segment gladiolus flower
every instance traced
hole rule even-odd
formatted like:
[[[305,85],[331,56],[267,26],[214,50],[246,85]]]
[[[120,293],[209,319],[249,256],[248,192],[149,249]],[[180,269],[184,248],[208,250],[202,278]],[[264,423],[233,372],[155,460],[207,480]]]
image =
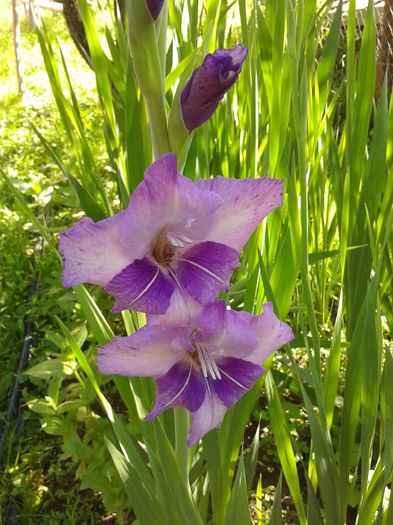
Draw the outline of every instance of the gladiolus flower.
[[[212,54],[208,54],[205,58],[201,66],[195,70],[181,93],[180,100],[182,115],[185,126],[189,132],[198,127],[208,120],[215,111],[220,101],[226,93],[236,81],[240,73],[244,61],[248,52],[248,48],[239,45],[233,49],[218,49]]]
[[[130,309],[152,313],[166,313],[175,290],[185,296],[190,295],[198,304],[207,304],[213,301],[221,290],[227,290],[233,269],[238,265],[238,255],[251,233],[266,215],[282,203],[282,181],[266,178],[251,180],[237,180],[220,177],[195,183],[177,172],[176,155],[168,154],[161,157],[146,170],[144,179],[131,196],[128,208],[114,216],[95,223],[89,218],[84,218],[66,232],[60,234],[60,250],[63,255],[63,283],[66,288],[85,282],[101,285],[117,300],[113,311]]]
[[[257,317],[248,313],[227,310],[224,301],[217,301],[199,309],[200,310],[194,321],[189,320],[185,325],[177,326],[171,325],[147,326],[127,337],[115,337],[113,341],[99,349],[97,361],[99,370],[105,374],[118,374],[128,376],[151,376],[155,379],[157,386],[155,407],[146,417],[149,421],[168,408],[181,407],[188,409],[192,417],[188,445],[193,445],[209,430],[220,427],[226,411],[238,401],[254,384],[264,371],[261,365],[274,351],[294,337],[290,327],[278,320],[273,311],[271,303],[263,304],[263,313]]]

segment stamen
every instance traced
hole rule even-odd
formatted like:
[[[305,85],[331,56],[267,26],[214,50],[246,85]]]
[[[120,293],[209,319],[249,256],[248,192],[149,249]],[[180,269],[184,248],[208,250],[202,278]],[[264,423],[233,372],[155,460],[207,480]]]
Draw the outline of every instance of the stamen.
[[[201,365],[202,371],[204,377],[207,378],[208,374],[204,356],[203,352],[200,346],[199,345],[195,345],[198,353],[199,360]]]
[[[186,236],[186,235],[174,233],[169,231],[166,234],[167,238],[171,244],[175,247],[182,248],[187,244],[193,243],[191,242],[193,241]]]
[[[191,244],[193,242],[190,238],[185,235],[181,234],[180,235],[179,233],[178,238],[181,240],[186,244]]]
[[[232,377],[222,369],[218,367],[222,374],[223,374],[229,379],[237,385],[243,389],[247,391],[248,389],[243,385],[235,379]]]
[[[190,367],[189,370],[188,375],[185,382],[183,386],[175,396],[168,402],[159,409],[162,410],[166,408],[172,404],[183,392],[188,385],[190,378],[192,370],[192,363],[190,363]]]
[[[214,357],[209,354],[209,357],[216,376],[217,376],[217,379],[221,379],[221,375],[217,365],[214,359]],[[205,350],[206,352],[208,351],[206,350]]]
[[[224,284],[224,281],[218,276],[206,268],[199,264],[194,261],[187,259],[179,257],[176,259],[180,261],[186,262],[200,269],[208,274],[214,278],[222,284]]]
[[[166,232],[166,235],[170,243],[175,247],[184,247],[184,243],[176,236],[170,232]]]
[[[198,353],[199,360],[202,370],[203,375],[206,379],[210,373],[213,380],[221,379],[221,375],[219,370],[213,358],[210,354],[206,347],[202,346],[201,344],[197,343],[195,347]]]
[[[217,379],[212,365],[211,358],[206,349],[202,347],[201,348],[201,349],[204,355],[205,361],[207,365],[209,371],[213,379],[213,380]]]
[[[157,266],[157,270],[153,278],[137,297],[133,299],[129,305],[130,306],[140,299],[150,288],[154,283],[159,273],[159,269]]]

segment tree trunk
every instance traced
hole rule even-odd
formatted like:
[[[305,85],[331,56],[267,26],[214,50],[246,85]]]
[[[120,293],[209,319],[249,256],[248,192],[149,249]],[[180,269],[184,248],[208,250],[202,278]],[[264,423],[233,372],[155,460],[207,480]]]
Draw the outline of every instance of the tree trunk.
[[[386,70],[388,70],[388,97],[390,97],[393,83],[393,4],[393,0],[385,0],[382,18],[382,22],[379,33],[379,42],[377,60],[376,85],[376,94],[375,92],[376,100],[378,101],[384,81]]]
[[[20,25],[19,14],[19,7],[16,0],[12,0],[13,22],[13,34],[14,46],[16,65],[16,70],[18,85],[18,91],[21,96],[24,92],[23,69],[23,65],[21,55]]]
[[[82,18],[78,3],[78,0],[61,0],[63,5],[63,12],[69,32],[78,50],[83,58],[85,59],[89,66],[92,66],[89,62],[90,57],[90,53]]]

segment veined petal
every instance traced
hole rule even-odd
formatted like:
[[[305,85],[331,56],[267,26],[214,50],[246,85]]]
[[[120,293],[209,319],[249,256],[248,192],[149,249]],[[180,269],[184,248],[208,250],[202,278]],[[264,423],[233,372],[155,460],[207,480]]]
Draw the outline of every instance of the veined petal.
[[[177,259],[176,275],[181,285],[191,296],[194,299],[201,304],[205,304],[214,300],[219,292],[223,290],[228,290],[230,278],[235,267],[239,266],[238,253],[234,250],[223,244],[212,242],[203,242],[192,247],[183,253]]]
[[[231,357],[225,357],[215,361],[222,379],[210,380],[210,384],[215,393],[228,409],[232,406],[246,393],[251,389],[255,382],[262,374],[264,370],[260,365],[256,365],[244,359],[238,359]]]
[[[84,218],[67,231],[60,233],[59,248],[63,256],[63,286],[68,287],[87,282],[104,286],[118,273],[129,264],[132,260],[121,245],[119,236],[120,224],[124,217],[124,211],[111,217],[95,223],[89,218]]]
[[[195,369],[190,359],[177,362],[168,372],[165,376],[156,380],[157,387],[156,396],[156,402],[154,408],[145,418],[152,421],[158,414],[169,408],[179,407],[183,407],[187,409],[191,412],[198,410],[203,402],[205,395],[206,387],[201,375]]]
[[[187,337],[189,331],[181,327],[171,328],[150,328],[144,327],[128,337],[116,337],[109,343],[103,346],[98,349],[97,366],[101,373],[106,374],[118,374],[126,376],[147,376],[162,377],[180,360],[184,359],[188,352],[173,351],[170,346],[173,339],[177,337]]]
[[[280,321],[274,314],[272,303],[268,302],[262,306],[264,312],[258,316],[252,316],[251,324],[259,341],[259,346],[250,354],[246,359],[256,364],[262,364],[269,356],[283,345],[293,339],[293,333],[289,325]],[[242,316],[245,317],[246,312],[242,312]]]
[[[205,397],[203,402],[197,411],[191,413],[192,419],[192,423],[189,432],[189,438],[186,444],[190,447],[196,443],[209,431],[215,428],[220,428],[227,408],[213,392],[207,390]]]
[[[177,162],[175,154],[166,154],[153,163],[145,172],[144,180],[136,189],[131,196],[125,219],[122,223],[120,228],[121,242],[125,250],[132,255],[134,259],[143,259],[152,249],[159,236],[168,231],[172,233],[173,238],[177,239],[202,240],[214,226],[217,208],[223,204],[223,200],[216,194],[205,190],[177,172]]]
[[[112,279],[105,288],[107,292],[115,297],[116,303],[113,309],[114,312],[129,309],[145,312],[160,314],[165,313],[169,306],[170,302],[170,298],[174,289],[174,284],[171,278],[164,274],[158,266],[148,259],[144,259],[136,261],[129,265]]]
[[[198,317],[203,307],[191,298],[188,294],[183,292],[176,286],[171,297],[169,307],[165,314],[155,315],[157,314],[147,314],[146,317],[147,325],[152,326],[182,326],[188,325],[194,328],[193,324]]]
[[[216,193],[224,199],[224,205],[220,207],[217,213],[215,226],[209,234],[207,240],[223,243],[240,252],[251,234],[255,229],[268,214],[283,203],[283,194],[282,181],[268,178],[236,180],[218,176],[213,179],[197,181],[198,186]]]
[[[225,302],[220,300],[210,304],[204,307],[201,313],[198,325],[201,330],[192,337],[194,342],[200,341],[210,346],[208,347],[215,347],[220,355],[231,357],[239,357],[244,358],[250,354],[258,347],[258,339],[251,325],[251,320],[255,317],[250,314],[250,318],[242,316],[242,312],[227,310]]]

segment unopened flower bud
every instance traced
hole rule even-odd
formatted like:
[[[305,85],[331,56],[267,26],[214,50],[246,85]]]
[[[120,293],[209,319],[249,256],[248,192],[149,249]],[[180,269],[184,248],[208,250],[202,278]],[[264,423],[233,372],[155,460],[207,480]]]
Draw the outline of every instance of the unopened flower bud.
[[[180,102],[182,115],[185,126],[189,132],[206,122],[215,111],[220,101],[226,93],[236,81],[240,73],[244,61],[248,52],[248,48],[239,45],[233,49],[218,49],[212,54],[208,54],[205,58],[201,66],[195,70],[183,90],[180,97]]]

